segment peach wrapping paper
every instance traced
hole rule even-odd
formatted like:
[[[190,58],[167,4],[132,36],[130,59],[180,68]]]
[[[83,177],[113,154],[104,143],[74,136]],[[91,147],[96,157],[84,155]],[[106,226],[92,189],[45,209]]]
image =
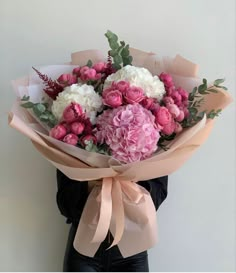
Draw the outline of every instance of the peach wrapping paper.
[[[30,95],[32,101],[40,101],[42,93],[42,84],[34,73],[29,77],[23,78],[13,82],[18,99],[9,114],[9,124],[30,138],[35,148],[49,161],[71,179],[82,181],[102,179],[102,183],[94,187],[89,196],[83,211],[73,244],[76,250],[84,255],[93,257],[101,243],[105,238],[109,228],[114,238],[111,247],[117,244],[124,258],[148,249],[155,245],[157,241],[157,232],[156,211],[149,192],[134,182],[171,174],[182,166],[196,150],[208,137],[215,121],[203,118],[198,124],[184,131],[173,141],[169,145],[168,151],[159,151],[150,158],[140,162],[123,165],[109,156],[88,152],[48,137],[47,129],[30,115],[28,111],[19,106],[19,97]],[[172,74],[175,84],[189,91],[202,82],[197,76],[198,66],[178,55],[174,59],[168,58],[159,58],[153,53],[147,53],[131,47],[131,54],[134,58],[133,65],[145,67],[155,74],[167,72]],[[66,65],[42,67],[40,70],[54,79],[63,73],[69,72],[77,65],[85,65],[89,58],[95,63],[106,59],[99,50],[88,50],[71,54],[72,62]],[[224,109],[232,100],[229,94],[221,88],[218,93],[205,96],[205,102],[201,110]]]

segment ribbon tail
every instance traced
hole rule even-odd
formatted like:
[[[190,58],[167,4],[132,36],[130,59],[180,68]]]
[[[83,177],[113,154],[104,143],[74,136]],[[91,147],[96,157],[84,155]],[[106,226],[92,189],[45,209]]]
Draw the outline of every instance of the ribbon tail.
[[[124,223],[125,219],[124,212],[124,206],[122,198],[122,191],[120,181],[116,180],[113,182],[112,193],[113,211],[115,219],[115,232],[114,239],[110,247],[106,248],[109,249],[115,245],[117,245],[121,239],[123,234],[124,228]]]
[[[101,192],[101,202],[100,213],[98,222],[96,230],[93,238],[91,242],[92,243],[103,242],[106,237],[107,233],[109,229],[112,213],[112,200],[111,196],[112,184],[112,178],[103,178],[103,180]]]

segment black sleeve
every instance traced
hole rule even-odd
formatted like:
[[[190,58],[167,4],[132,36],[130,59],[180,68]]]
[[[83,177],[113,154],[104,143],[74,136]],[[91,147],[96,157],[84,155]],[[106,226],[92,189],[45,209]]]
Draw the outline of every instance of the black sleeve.
[[[66,224],[67,223],[78,223],[80,218],[88,196],[88,182],[80,182],[69,178],[65,175],[59,170],[57,168],[57,188],[58,188],[56,197],[57,205],[61,214],[67,218]]]
[[[137,183],[147,189],[149,191],[156,209],[157,210],[163,201],[166,199],[168,191],[168,176],[165,176],[145,181],[140,181]]]

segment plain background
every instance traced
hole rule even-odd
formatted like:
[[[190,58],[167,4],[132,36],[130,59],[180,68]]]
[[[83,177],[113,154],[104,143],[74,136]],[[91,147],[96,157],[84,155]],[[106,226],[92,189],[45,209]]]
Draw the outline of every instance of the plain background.
[[[97,1],[61,0],[0,0],[0,30],[1,36],[0,77],[1,93],[0,105],[1,138],[0,191],[0,271],[61,271],[66,241],[69,227],[59,212],[56,205],[56,187],[55,170],[32,146],[29,140],[7,125],[7,114],[15,98],[9,81],[28,73],[32,65],[58,64],[69,60],[71,52],[87,49],[96,48],[106,51],[108,47],[104,34],[108,28],[116,33],[133,47],[173,57],[178,53],[200,65],[200,76],[212,80],[225,76],[229,91],[235,98],[235,0],[176,0],[154,1],[125,0],[113,1],[103,0]],[[231,104],[218,119],[212,133],[207,141],[181,169],[169,177],[169,192],[167,200],[162,204],[157,214],[159,226],[159,243],[149,251],[150,271],[236,271],[235,258],[235,106]]]

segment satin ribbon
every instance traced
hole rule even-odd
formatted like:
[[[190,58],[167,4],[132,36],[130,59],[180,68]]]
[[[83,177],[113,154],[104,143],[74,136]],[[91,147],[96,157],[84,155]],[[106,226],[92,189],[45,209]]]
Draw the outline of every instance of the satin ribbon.
[[[123,199],[123,194],[125,194],[130,201],[134,203],[138,203],[143,196],[142,192],[136,184],[135,182],[124,180],[118,177],[111,177],[107,178],[103,178],[101,191],[98,197],[101,202],[99,219],[95,233],[93,238],[91,242],[101,242],[105,239],[110,226],[112,215],[114,216],[115,222],[115,232],[113,241],[111,245],[108,249],[118,244],[122,237],[124,231],[125,223],[125,217]]]

